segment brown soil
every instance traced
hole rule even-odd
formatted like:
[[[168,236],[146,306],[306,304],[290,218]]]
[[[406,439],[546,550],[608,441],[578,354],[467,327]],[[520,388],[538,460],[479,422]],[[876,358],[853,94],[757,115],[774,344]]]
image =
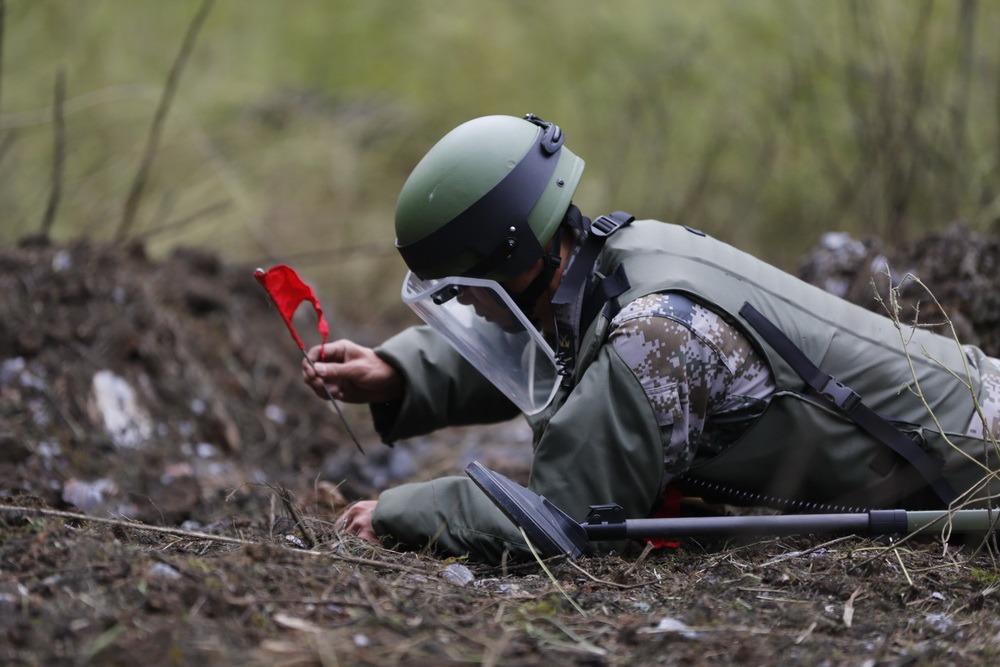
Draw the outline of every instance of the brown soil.
[[[993,664],[1000,649],[998,565],[980,538],[946,546],[935,540],[888,545],[865,538],[820,536],[731,542],[686,540],[678,548],[597,559],[499,568],[384,550],[338,535],[333,518],[346,501],[373,495],[390,484],[460,471],[472,456],[517,479],[525,473],[527,447],[521,425],[451,431],[388,449],[376,441],[363,408],[344,408],[368,455],[361,457],[333,412],[304,388],[298,376],[300,355],[246,267],[228,267],[213,256],[186,251],[155,263],[138,246],[80,243],[60,248],[38,241],[0,252],[0,663],[20,665],[127,664],[497,664]],[[986,347],[996,346],[996,242],[953,230],[941,238],[903,249],[913,267],[891,257],[893,270],[911,270],[934,249],[933,266],[965,267],[920,276],[943,293],[946,310]],[[859,284],[872,245],[838,268]],[[812,263],[810,279],[829,277]]]

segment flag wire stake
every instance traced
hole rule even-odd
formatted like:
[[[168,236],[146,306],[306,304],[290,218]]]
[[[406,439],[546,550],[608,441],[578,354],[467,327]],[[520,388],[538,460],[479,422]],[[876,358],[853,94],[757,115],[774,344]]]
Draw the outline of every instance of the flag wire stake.
[[[364,455],[366,454],[336,400],[325,383],[323,381],[322,386],[329,400],[354,443],[360,452]],[[316,371],[314,362],[308,356],[306,349],[299,348],[309,365]]]

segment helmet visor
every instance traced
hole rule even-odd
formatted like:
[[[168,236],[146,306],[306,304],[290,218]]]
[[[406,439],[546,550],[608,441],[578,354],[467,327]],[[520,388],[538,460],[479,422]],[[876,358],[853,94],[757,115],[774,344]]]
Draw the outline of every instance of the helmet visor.
[[[559,371],[552,348],[496,281],[473,278],[455,277],[423,281],[410,271],[404,280],[401,299],[425,322],[441,335],[467,360],[510,399],[524,414],[538,413],[549,404],[559,385]]]

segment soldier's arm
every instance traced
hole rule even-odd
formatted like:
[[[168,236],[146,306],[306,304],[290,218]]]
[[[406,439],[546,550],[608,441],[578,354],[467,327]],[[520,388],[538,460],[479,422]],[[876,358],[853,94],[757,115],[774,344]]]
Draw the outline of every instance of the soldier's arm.
[[[670,477],[687,470],[699,446],[720,452],[733,442],[763,409],[775,388],[770,370],[744,334],[718,314],[682,295],[666,293],[649,295],[627,305],[612,321],[609,341],[639,381],[656,416],[664,451],[664,469]]]

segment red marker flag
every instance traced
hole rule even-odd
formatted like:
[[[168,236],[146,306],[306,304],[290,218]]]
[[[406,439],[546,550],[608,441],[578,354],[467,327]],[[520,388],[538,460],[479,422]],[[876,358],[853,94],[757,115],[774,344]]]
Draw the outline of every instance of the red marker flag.
[[[269,295],[280,314],[292,336],[300,348],[307,362],[313,367],[313,362],[308,356],[305,345],[294,327],[292,320],[297,309],[304,301],[308,301],[314,307],[318,320],[317,328],[325,345],[329,334],[329,328],[319,302],[312,288],[305,284],[293,269],[285,265],[277,265],[267,270],[259,268],[254,271],[254,277]],[[364,450],[330,391],[324,383],[326,394],[357,448],[364,454]],[[324,359],[321,347],[320,359]]]
[[[306,351],[306,346],[295,329],[292,320],[297,309],[305,300],[312,304],[318,318],[318,330],[322,337],[322,342],[326,343],[329,333],[329,328],[320,304],[312,288],[305,284],[293,269],[286,265],[277,265],[267,270],[259,268],[255,270],[254,277],[268,293],[294,339],[302,350]]]

